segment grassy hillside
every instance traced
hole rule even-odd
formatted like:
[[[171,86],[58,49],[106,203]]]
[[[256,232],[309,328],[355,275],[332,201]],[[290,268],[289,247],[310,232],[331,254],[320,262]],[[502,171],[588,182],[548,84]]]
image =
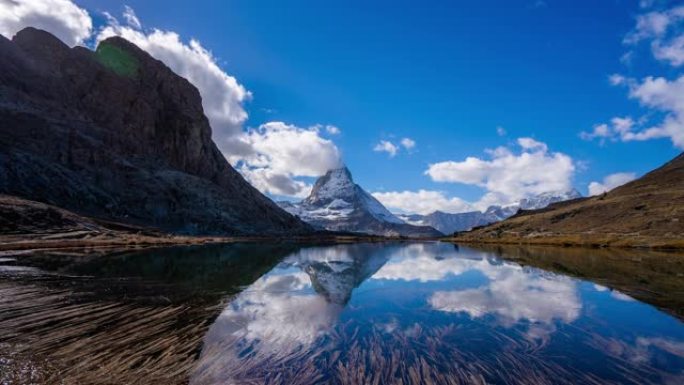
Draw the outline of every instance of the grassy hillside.
[[[462,242],[538,244],[672,248],[684,248],[684,154],[681,154],[670,162],[638,179],[602,195],[554,204],[542,210],[523,211],[504,221],[453,236],[451,240]]]

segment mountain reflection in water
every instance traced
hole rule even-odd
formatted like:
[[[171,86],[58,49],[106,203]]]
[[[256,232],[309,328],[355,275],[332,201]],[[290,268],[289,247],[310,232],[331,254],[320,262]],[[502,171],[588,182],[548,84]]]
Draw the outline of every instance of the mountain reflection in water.
[[[529,384],[684,383],[684,325],[680,320],[683,313],[684,259],[681,255],[637,251],[507,247],[471,248],[429,243],[382,243],[303,247],[290,244],[268,245],[237,244],[92,254],[31,253],[3,256],[0,265],[0,384],[100,383],[189,384],[403,384],[510,383]]]
[[[551,272],[504,261],[497,254],[437,243],[381,245],[350,245],[303,249],[291,255],[244,291],[223,310],[205,336],[202,354],[191,376],[191,384],[258,383],[304,384],[325,382],[354,384],[379,383],[533,383],[684,382],[684,329],[680,322],[619,292]]]

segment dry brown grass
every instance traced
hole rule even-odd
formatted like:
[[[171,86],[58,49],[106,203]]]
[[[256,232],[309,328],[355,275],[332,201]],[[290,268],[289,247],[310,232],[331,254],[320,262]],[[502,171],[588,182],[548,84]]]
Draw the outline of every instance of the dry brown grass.
[[[112,301],[91,301],[69,290],[57,291],[34,285],[19,285],[3,282],[0,287],[0,355],[7,363],[0,376],[0,383],[19,384],[33,383],[42,384],[184,384],[200,349],[203,335],[211,323],[212,318],[220,309],[220,304],[206,307],[194,307],[178,304],[158,306]]]

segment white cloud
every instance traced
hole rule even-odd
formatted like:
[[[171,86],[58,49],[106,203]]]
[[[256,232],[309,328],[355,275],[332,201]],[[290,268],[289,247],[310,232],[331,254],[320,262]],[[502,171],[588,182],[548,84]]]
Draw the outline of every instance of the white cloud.
[[[505,128],[501,126],[497,126],[496,129],[497,135],[500,136],[504,136],[508,133],[507,132]]]
[[[0,0],[0,33],[9,39],[20,30],[29,26],[45,30],[53,34],[70,46],[81,44],[92,35],[92,21],[87,11],[79,7],[69,0]]]
[[[228,304],[205,335],[200,362],[204,370],[196,374],[213,375],[231,372],[222,369],[233,366],[239,359],[240,346],[249,345],[260,359],[286,357],[301,349],[305,349],[330,330],[342,309],[341,305],[328,302],[325,297],[316,293],[313,289],[310,276],[301,271],[285,272],[281,270],[276,270],[257,280]],[[221,381],[209,381],[213,383],[234,383],[230,379],[226,378]]]
[[[390,141],[385,140],[381,140],[373,149],[373,151],[378,152],[384,152],[388,153],[389,157],[392,158],[398,154],[402,147],[409,152],[416,146],[416,141],[408,137],[404,137],[396,144]]]
[[[627,44],[633,45],[645,40],[650,41],[651,51],[656,59],[667,62],[675,67],[684,64],[684,34],[682,34],[682,28],[684,20],[684,6],[677,6],[666,10],[648,12],[637,17],[636,28],[623,40]]]
[[[617,74],[610,76],[610,84],[627,87],[629,98],[637,100],[642,106],[660,112],[657,119],[645,117],[636,121],[629,118],[613,118],[610,124],[606,123],[595,125],[592,131],[579,133],[581,138],[588,140],[598,138],[602,144],[608,139],[626,141],[641,141],[660,138],[669,138],[676,147],[684,149],[684,76],[671,80],[662,77],[648,76],[640,80]],[[680,5],[664,10],[651,11],[638,16],[634,30],[625,37],[624,44],[633,45],[648,40],[654,58],[676,67],[684,65],[684,6]],[[650,2],[646,7],[654,5]]]
[[[299,177],[315,177],[323,174],[330,169],[336,168],[341,165],[341,155],[336,145],[331,140],[320,137],[320,126],[316,125],[308,128],[303,128],[281,122],[268,122],[255,129],[251,129],[236,139],[246,151],[228,158],[230,162],[239,165],[239,169],[247,179],[258,189],[263,192],[278,195],[301,197],[307,196],[312,186],[294,178]]]
[[[432,244],[411,244],[401,248],[396,252],[392,254],[392,258],[373,275],[371,279],[414,281],[425,282],[442,280],[450,276],[459,275],[475,267],[483,261],[476,261],[460,257],[453,249],[447,250],[441,247],[436,247]],[[441,258],[435,258],[437,254]]]
[[[518,144],[521,149],[520,153],[515,153],[508,148],[502,146],[488,152],[492,159],[483,159],[475,157],[469,157],[462,161],[447,161],[431,164],[425,173],[430,176],[433,181],[440,182],[460,183],[482,187],[487,192],[475,206],[482,209],[491,204],[510,204],[523,198],[547,192],[558,191],[565,191],[571,188],[571,180],[575,171],[575,166],[571,156],[558,152],[550,152],[546,144],[530,138],[518,138]]]
[[[416,146],[416,142],[413,139],[406,137],[407,138],[403,138],[400,142],[403,147],[408,150],[412,149]]]
[[[588,187],[590,196],[598,195],[611,190],[617,187],[636,179],[636,173],[616,173],[607,176],[603,178],[602,182],[594,181],[590,183]]]
[[[523,149],[528,150],[540,150],[546,152],[548,149],[547,145],[532,138],[524,137],[522,138],[518,138],[517,142]]]
[[[633,133],[633,128],[635,124],[634,120],[630,117],[613,117],[609,123],[596,124],[591,132],[581,132],[580,137],[585,140],[600,139],[602,144],[608,139],[615,140],[620,139],[624,141],[631,140]]]
[[[491,280],[488,284],[479,288],[451,291],[437,291],[429,299],[429,303],[434,309],[447,312],[464,312],[473,318],[479,318],[489,314],[496,316],[504,325],[511,326],[519,322],[526,321],[536,323],[551,324],[555,319],[568,323],[578,319],[582,305],[577,294],[576,283],[570,279],[558,276],[544,277],[525,272],[520,266],[506,264],[496,267],[481,263],[477,269],[481,271]]]
[[[396,156],[397,152],[399,151],[399,147],[388,141],[382,140],[372,149],[376,152],[386,152],[388,153],[390,157],[392,157]]]
[[[337,135],[341,133],[341,131],[337,126],[331,125],[326,125],[325,128],[327,133],[331,134],[332,135]]]
[[[438,210],[443,212],[454,213],[473,211],[473,206],[458,197],[448,198],[443,192],[426,190],[421,189],[417,191],[387,192],[376,192],[371,194],[385,206],[392,210],[396,210],[411,213],[428,214]]]
[[[137,16],[132,8],[126,5],[124,7],[124,11],[123,15],[124,19],[127,23],[130,26],[137,29],[141,29],[142,27],[141,23]]]
[[[114,17],[108,16],[108,24],[98,32],[96,40],[99,42],[111,36],[120,36],[133,43],[170,67],[174,72],[187,79],[198,88],[202,97],[203,108],[211,124],[213,132],[213,138],[226,155],[239,150],[233,147],[233,138],[242,134],[242,124],[248,118],[242,104],[252,96],[233,76],[229,75],[218,65],[217,60],[199,41],[192,39],[188,42],[184,42],[176,32],[153,29],[146,31],[140,28],[140,22],[131,8],[127,7],[124,15],[127,25],[121,25]]]
[[[619,77],[613,84],[627,86],[629,90],[629,97],[638,101],[642,106],[665,113],[663,119],[652,124],[647,118],[635,121],[629,117],[616,117],[612,119],[610,124],[601,124],[594,126],[592,133],[583,132],[579,135],[584,139],[589,140],[596,138],[626,141],[641,141],[659,138],[669,138],[676,147],[684,149],[684,75],[672,81],[659,77],[647,77],[640,81],[630,78]]]

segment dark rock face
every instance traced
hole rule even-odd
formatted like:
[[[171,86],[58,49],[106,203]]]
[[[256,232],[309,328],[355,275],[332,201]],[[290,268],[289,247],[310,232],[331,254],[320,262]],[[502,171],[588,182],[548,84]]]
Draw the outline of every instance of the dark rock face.
[[[0,193],[15,195],[52,204],[82,214],[154,227],[173,232],[196,234],[281,234],[309,232],[311,227],[281,209],[251,186],[228,163],[211,139],[211,127],[203,112],[200,94],[194,86],[132,43],[116,36],[101,42],[96,52],[80,47],[70,48],[49,33],[28,27],[20,32],[10,41],[0,35]]]

